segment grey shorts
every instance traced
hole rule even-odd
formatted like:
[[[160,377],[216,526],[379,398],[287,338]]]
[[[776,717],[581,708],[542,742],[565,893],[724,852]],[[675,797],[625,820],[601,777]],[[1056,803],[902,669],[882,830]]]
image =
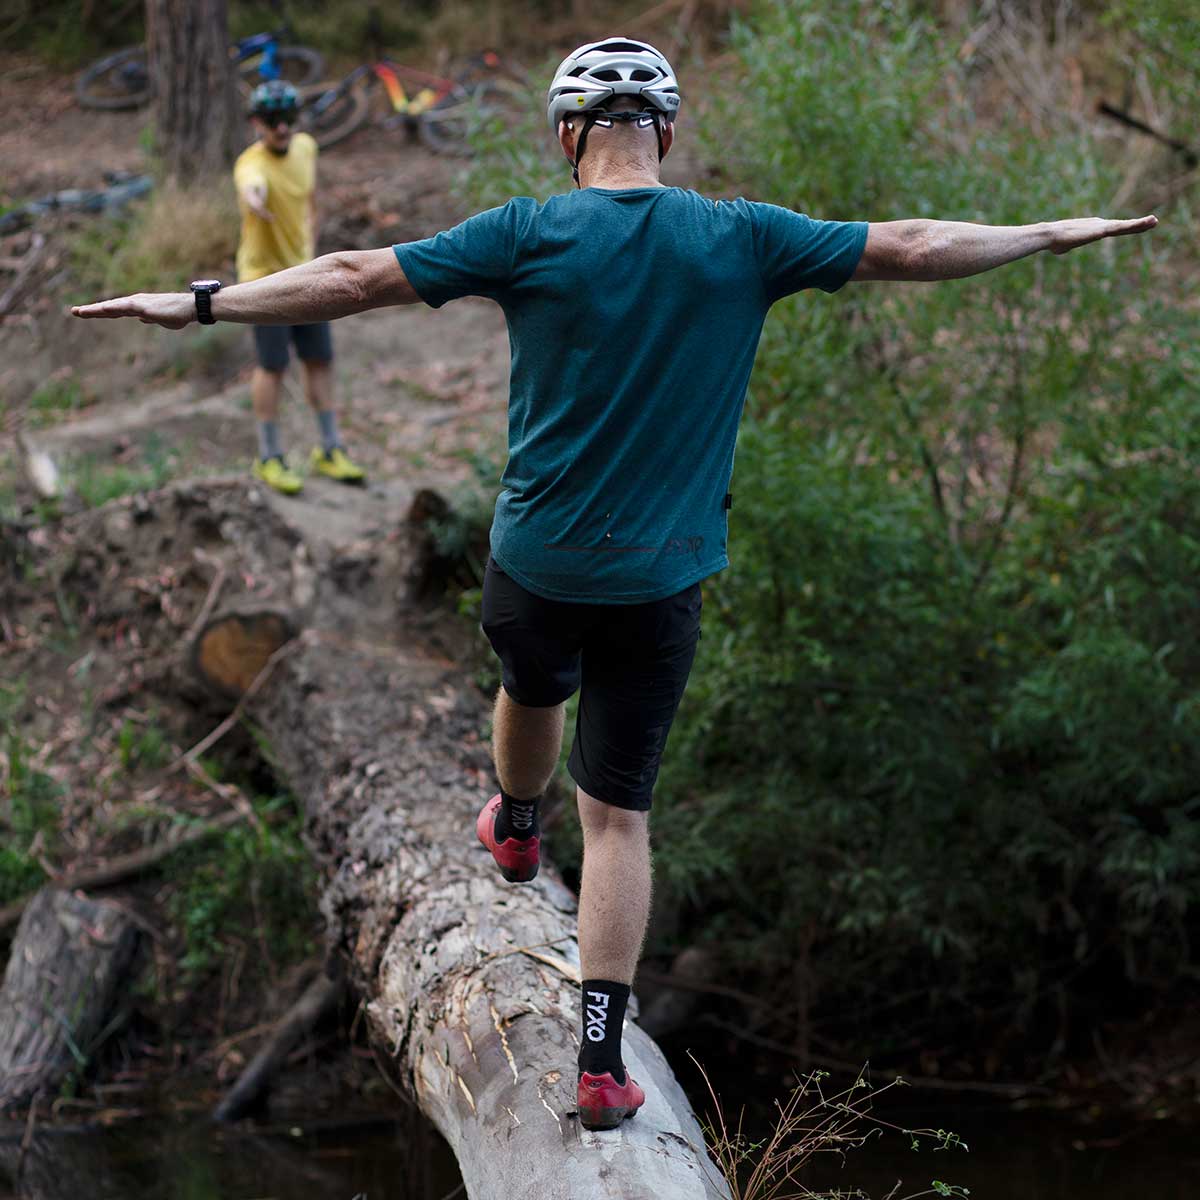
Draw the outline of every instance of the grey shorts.
[[[289,365],[289,344],[294,341],[298,357],[303,361],[317,363],[330,363],[333,357],[331,330],[329,322],[321,322],[313,324],[293,325],[256,325],[253,329],[258,365],[266,371],[281,372]]]

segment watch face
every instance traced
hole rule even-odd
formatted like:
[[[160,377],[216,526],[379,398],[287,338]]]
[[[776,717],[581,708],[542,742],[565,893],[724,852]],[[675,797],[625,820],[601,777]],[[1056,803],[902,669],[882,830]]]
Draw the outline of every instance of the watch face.
[[[213,291],[217,290],[222,286],[219,280],[198,280],[191,283],[190,287],[194,291],[202,290],[207,291]]]

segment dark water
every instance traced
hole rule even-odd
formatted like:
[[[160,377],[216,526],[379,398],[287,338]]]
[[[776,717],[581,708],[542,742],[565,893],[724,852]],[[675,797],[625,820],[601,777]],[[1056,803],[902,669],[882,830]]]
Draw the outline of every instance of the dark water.
[[[948,1106],[940,1100],[936,1107],[910,1107],[893,1112],[879,1106],[893,1123],[912,1128],[952,1129],[970,1148],[933,1151],[928,1143],[915,1153],[901,1134],[887,1133],[848,1154],[843,1164],[828,1156],[813,1166],[806,1183],[815,1190],[860,1189],[868,1196],[882,1198],[900,1180],[900,1197],[928,1190],[935,1180],[969,1189],[971,1200],[1176,1200],[1200,1200],[1200,1139],[1195,1128],[1162,1122],[1121,1122],[1081,1123],[1077,1118],[1055,1112],[1015,1112],[1010,1108]]]
[[[22,1170],[22,1200],[314,1200],[347,1200],[363,1194],[371,1200],[438,1200],[462,1197],[461,1179],[449,1148],[429,1126],[409,1119],[351,1127],[276,1126],[254,1133],[211,1126],[146,1120],[105,1131],[58,1132],[36,1138]],[[17,1129],[0,1148],[0,1198],[16,1194],[12,1175]]]
[[[275,1126],[254,1134],[149,1120],[109,1131],[54,1134],[37,1138],[25,1165],[26,1197],[36,1200],[344,1200],[363,1194],[370,1200],[440,1200],[461,1197],[460,1181],[448,1148],[428,1126],[410,1119],[352,1127]],[[1014,1112],[1010,1109],[948,1105],[940,1097],[937,1106],[885,1109],[880,1113],[901,1126],[954,1129],[969,1145],[969,1151],[911,1151],[901,1134],[887,1134],[848,1154],[843,1165],[833,1156],[820,1156],[805,1181],[813,1190],[858,1190],[878,1200],[902,1180],[897,1197],[921,1193],[935,1180],[969,1189],[972,1200],[1200,1200],[1200,1139],[1197,1129],[1166,1122],[1085,1124],[1060,1113]],[[0,1164],[12,1165],[12,1130],[8,1141],[0,1144]],[[11,1194],[11,1175],[6,1189],[0,1165],[0,1196]]]

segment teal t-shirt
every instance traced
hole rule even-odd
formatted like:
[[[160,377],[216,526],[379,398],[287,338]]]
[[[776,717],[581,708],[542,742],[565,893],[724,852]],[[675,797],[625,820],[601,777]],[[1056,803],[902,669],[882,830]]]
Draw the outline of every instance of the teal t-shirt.
[[[585,189],[538,202],[520,197],[431,238],[393,247],[400,264],[419,296],[434,308],[467,294],[494,298],[506,314],[510,338],[509,456],[491,530],[491,551],[498,565],[526,589],[546,598],[591,603],[641,603],[668,596],[728,566],[726,497],[732,470],[736,432],[765,315],[776,299],[812,286],[833,293],[853,275],[866,242],[867,224],[819,221],[777,206],[745,201],[715,201],[679,188]]]

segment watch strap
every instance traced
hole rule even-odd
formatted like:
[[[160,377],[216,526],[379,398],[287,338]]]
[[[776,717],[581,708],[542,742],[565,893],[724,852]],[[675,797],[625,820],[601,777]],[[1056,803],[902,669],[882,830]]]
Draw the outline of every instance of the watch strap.
[[[211,325],[216,323],[215,318],[212,314],[211,292],[207,290],[196,290],[194,294],[198,320],[200,324]]]

